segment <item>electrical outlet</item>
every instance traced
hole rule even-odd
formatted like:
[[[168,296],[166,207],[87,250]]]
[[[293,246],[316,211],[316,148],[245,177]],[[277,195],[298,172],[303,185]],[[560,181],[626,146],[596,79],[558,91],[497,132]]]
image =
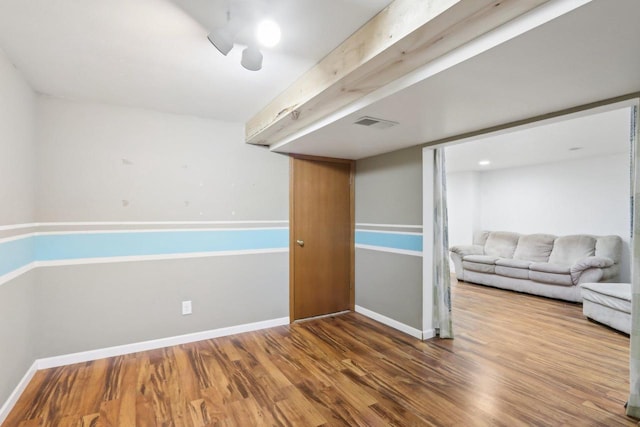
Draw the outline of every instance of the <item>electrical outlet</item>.
[[[192,301],[188,300],[190,301],[182,301],[182,315],[188,315],[192,314]]]

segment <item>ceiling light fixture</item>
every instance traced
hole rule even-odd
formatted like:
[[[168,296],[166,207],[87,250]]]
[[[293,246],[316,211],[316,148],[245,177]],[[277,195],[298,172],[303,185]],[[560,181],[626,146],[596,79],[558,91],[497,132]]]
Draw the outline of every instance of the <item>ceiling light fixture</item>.
[[[224,26],[213,29],[208,35],[207,38],[216,49],[225,56],[230,52],[234,44],[232,35],[229,29],[229,23],[231,19],[231,2],[227,3],[226,18],[226,22]]]
[[[227,6],[227,22],[223,27],[215,28],[208,34],[207,38],[216,49],[225,56],[231,51],[234,45],[234,37],[231,32],[229,23],[231,19],[230,4],[230,0]],[[280,28],[277,23],[271,20],[263,20],[258,25],[256,29],[255,36],[258,42],[265,47],[274,47],[280,41],[281,35]],[[247,47],[242,51],[241,64],[245,69],[252,71],[259,71],[262,67],[263,55],[256,45],[255,38],[253,42],[249,42]]]
[[[241,65],[246,69],[252,71],[259,71],[262,67],[263,54],[255,47],[249,46],[243,50],[242,54]]]
[[[233,47],[233,41],[232,37],[230,33],[226,27],[223,27],[212,30],[210,34],[207,37],[213,46],[217,48],[219,52],[226,56],[230,52]]]
[[[260,22],[257,27],[256,31],[256,35],[258,42],[262,45],[266,47],[272,47],[276,46],[279,42],[281,38],[281,31],[279,26],[276,22],[267,19]]]
[[[491,161],[489,160],[480,160],[479,162],[478,160],[478,165],[483,166],[487,166],[491,164]]]

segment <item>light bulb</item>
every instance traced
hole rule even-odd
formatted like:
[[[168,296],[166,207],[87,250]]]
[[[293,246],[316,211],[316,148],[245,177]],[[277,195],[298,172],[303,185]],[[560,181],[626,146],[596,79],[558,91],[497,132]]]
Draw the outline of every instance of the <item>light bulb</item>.
[[[273,47],[279,43],[281,36],[281,31],[279,25],[275,22],[271,20],[262,20],[258,25],[256,33],[257,38],[260,44],[266,47]]]

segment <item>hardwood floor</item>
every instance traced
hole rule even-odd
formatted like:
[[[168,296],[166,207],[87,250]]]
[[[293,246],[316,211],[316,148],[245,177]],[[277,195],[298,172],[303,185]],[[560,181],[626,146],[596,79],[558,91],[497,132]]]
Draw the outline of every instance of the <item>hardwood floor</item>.
[[[449,426],[603,426],[636,425],[632,419],[625,417],[623,407],[628,391],[628,337],[584,319],[579,305],[462,283],[453,286],[455,339],[422,342],[354,313],[260,331],[48,370],[38,372],[3,426],[240,426],[279,425],[294,426],[342,425]]]

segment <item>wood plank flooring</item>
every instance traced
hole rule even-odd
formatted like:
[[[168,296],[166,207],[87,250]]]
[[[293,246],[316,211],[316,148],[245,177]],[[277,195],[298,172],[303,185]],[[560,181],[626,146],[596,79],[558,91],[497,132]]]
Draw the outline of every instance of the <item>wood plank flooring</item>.
[[[625,416],[623,407],[628,391],[628,337],[584,319],[578,305],[463,283],[458,283],[453,292],[456,339],[422,342],[354,313],[320,319],[277,328],[47,370],[37,373],[3,426],[251,426],[272,425],[295,426],[385,426],[613,426],[636,425],[635,421]]]

